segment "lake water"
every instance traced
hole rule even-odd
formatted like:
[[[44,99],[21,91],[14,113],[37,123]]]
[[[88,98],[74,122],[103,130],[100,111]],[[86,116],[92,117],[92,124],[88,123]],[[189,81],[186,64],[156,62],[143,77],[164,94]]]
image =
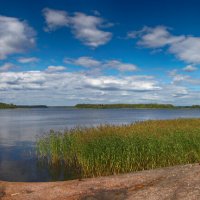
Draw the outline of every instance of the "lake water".
[[[17,181],[40,181],[63,180],[73,178],[73,175],[69,173],[65,174],[62,170],[54,169],[40,162],[35,157],[34,152],[34,143],[37,136],[49,131],[50,129],[61,130],[78,126],[94,126],[100,124],[121,124],[132,123],[136,121],[155,119],[164,119],[187,118],[200,118],[200,109],[177,109],[173,110],[161,109],[87,109],[61,108],[51,107],[53,108],[22,109],[0,110],[0,180]]]

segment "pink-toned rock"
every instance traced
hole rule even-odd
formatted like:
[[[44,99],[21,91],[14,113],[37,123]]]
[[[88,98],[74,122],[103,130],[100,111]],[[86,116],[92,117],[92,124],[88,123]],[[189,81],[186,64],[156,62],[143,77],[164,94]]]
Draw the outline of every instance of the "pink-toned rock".
[[[174,200],[178,199],[183,200],[200,200],[200,167],[198,163],[193,165],[188,165],[152,170],[139,172],[106,177],[92,178],[88,179],[58,182],[30,183],[6,182],[0,180],[0,199],[5,200],[44,200],[120,200],[159,200]]]

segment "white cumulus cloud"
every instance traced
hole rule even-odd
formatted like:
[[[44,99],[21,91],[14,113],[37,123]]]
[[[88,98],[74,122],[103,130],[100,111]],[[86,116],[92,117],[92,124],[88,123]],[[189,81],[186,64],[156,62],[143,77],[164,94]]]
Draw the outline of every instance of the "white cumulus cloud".
[[[110,23],[106,23],[104,19],[98,16],[87,15],[87,14],[79,12],[75,12],[73,15],[69,15],[66,11],[60,10],[56,10],[48,8],[43,9],[43,14],[45,18],[46,24],[47,25],[46,30],[51,31],[53,31],[61,27],[69,27],[71,30],[74,36],[84,44],[91,47],[95,48],[101,45],[103,45],[110,41],[112,37],[112,33],[102,30],[102,28],[104,28],[109,25],[110,27]]]
[[[181,36],[174,36],[170,34],[167,27],[163,26],[158,26],[154,28],[148,27],[144,27],[142,30],[138,31],[129,32],[128,35],[129,38],[134,38],[139,37],[140,39],[138,42],[139,45],[150,48],[157,48],[162,47],[166,45],[169,45],[182,40],[185,37]]]
[[[83,56],[84,57],[80,57],[76,59],[65,58],[64,61],[66,63],[73,64],[78,66],[87,67],[85,68],[92,67],[97,67],[101,66],[102,63],[100,61],[96,60],[91,57]]]
[[[51,98],[51,104],[56,104],[61,100],[67,104],[67,101],[77,102],[100,101],[109,102],[113,99],[120,101],[122,96],[131,98],[135,101],[134,97],[137,93],[139,99],[142,93],[154,91],[159,91],[160,89],[157,82],[152,77],[146,76],[132,76],[126,77],[102,76],[97,76],[95,77],[81,73],[73,72],[66,72],[60,73],[55,71],[51,73],[44,71],[28,71],[26,72],[4,72],[0,73],[0,91],[4,98],[8,100],[10,98],[16,95],[16,101],[22,103],[20,99],[22,98],[24,103],[26,103],[24,99],[27,99],[27,101],[34,101],[34,99],[38,102],[42,103],[46,101],[48,103]],[[55,103],[53,99],[57,99]],[[121,95],[125,93],[127,95]]]
[[[22,58],[18,58],[18,62],[23,63],[23,64],[26,63],[38,62],[40,60],[38,58],[34,57],[20,57]]]
[[[182,69],[185,71],[190,72],[192,72],[198,70],[198,68],[192,65],[188,65]]]
[[[43,15],[44,15],[47,26],[46,30],[49,31],[51,31],[64,26],[68,26],[69,25],[70,19],[67,13],[67,12],[59,10],[52,9],[46,8],[44,9],[43,10]]]
[[[198,87],[200,84],[200,78],[195,78],[191,76],[187,75],[184,75],[177,72],[179,71],[175,70],[173,70],[169,73],[172,78],[173,83],[177,84],[188,85],[188,83],[191,87],[191,85],[196,86]],[[190,71],[192,69],[190,69],[191,67],[189,66],[185,68],[189,68]]]
[[[138,70],[138,67],[134,64],[130,63],[126,63],[118,60],[105,60],[101,61],[93,58],[91,57],[84,56],[76,59],[66,58],[64,60],[65,63],[83,67],[88,68],[98,68],[100,70],[111,69],[115,69],[119,71],[134,71]]]
[[[105,62],[104,66],[105,65],[107,67],[108,67],[119,70],[120,71],[135,71],[139,68],[135,65],[130,63],[124,63],[120,61],[116,60],[112,60]]]
[[[170,29],[164,26],[157,26],[155,27],[144,27],[142,30],[138,31],[129,32],[128,35],[129,38],[137,38],[140,40],[136,43],[139,45],[148,48],[153,48],[153,49],[166,47],[167,48],[169,53],[174,54],[178,59],[188,63],[196,64],[200,64],[200,37],[196,37],[189,35],[173,35],[170,31]]]
[[[189,76],[184,76],[175,72],[172,73],[172,82],[169,83],[158,81],[155,77],[142,75],[122,76],[89,75],[79,72],[65,72],[53,71],[50,73],[46,71],[7,72],[0,72],[0,91],[1,95],[0,97],[1,101],[17,103],[18,104],[37,104],[60,105],[72,105],[78,103],[135,103],[148,103],[152,102],[157,103],[171,103],[181,105],[187,105],[189,101],[192,104],[198,104],[200,96],[199,89],[192,90],[191,84],[194,87],[199,85],[200,83],[198,79],[193,79]]]
[[[1,66],[0,67],[0,72],[5,71],[7,71],[11,69],[15,68],[15,65],[11,63],[6,63]]]
[[[0,60],[5,59],[10,55],[13,54],[18,53],[22,53],[31,48],[35,46],[35,36],[36,34],[34,30],[29,26],[27,22],[19,20],[19,19],[11,17],[8,17],[0,15]]]
[[[200,53],[199,55],[200,49],[200,37],[187,36],[184,40],[174,43],[170,46],[169,51],[171,53],[175,54],[177,58],[188,63],[192,63],[199,64],[200,62]]]
[[[55,72],[62,71],[66,70],[66,67],[62,66],[48,66],[46,70],[48,72]]]

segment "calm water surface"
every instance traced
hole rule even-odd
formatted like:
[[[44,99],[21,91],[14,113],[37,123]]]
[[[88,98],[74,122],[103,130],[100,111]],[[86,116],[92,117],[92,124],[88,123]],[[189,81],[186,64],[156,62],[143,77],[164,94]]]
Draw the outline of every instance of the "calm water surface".
[[[69,172],[65,172],[61,169],[54,169],[40,162],[35,157],[34,152],[34,143],[37,136],[49,131],[51,129],[58,130],[62,130],[76,126],[94,126],[100,124],[120,124],[131,123],[137,121],[152,119],[163,119],[186,118],[200,118],[200,109],[179,109],[175,110],[157,109],[85,109],[63,108],[55,108],[22,109],[0,110],[0,180],[19,181],[39,181],[62,180],[74,178],[73,174]]]

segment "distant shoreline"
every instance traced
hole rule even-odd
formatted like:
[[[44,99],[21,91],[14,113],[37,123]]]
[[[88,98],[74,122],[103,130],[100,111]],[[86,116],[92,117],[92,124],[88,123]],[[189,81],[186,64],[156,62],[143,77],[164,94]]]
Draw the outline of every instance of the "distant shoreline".
[[[86,109],[195,109],[199,108],[200,110],[200,105],[182,106],[175,106],[171,104],[77,104],[74,106],[56,106],[38,105],[19,105],[3,103],[0,102],[0,109],[7,109],[26,108],[48,108],[52,107],[63,108],[67,108]]]

